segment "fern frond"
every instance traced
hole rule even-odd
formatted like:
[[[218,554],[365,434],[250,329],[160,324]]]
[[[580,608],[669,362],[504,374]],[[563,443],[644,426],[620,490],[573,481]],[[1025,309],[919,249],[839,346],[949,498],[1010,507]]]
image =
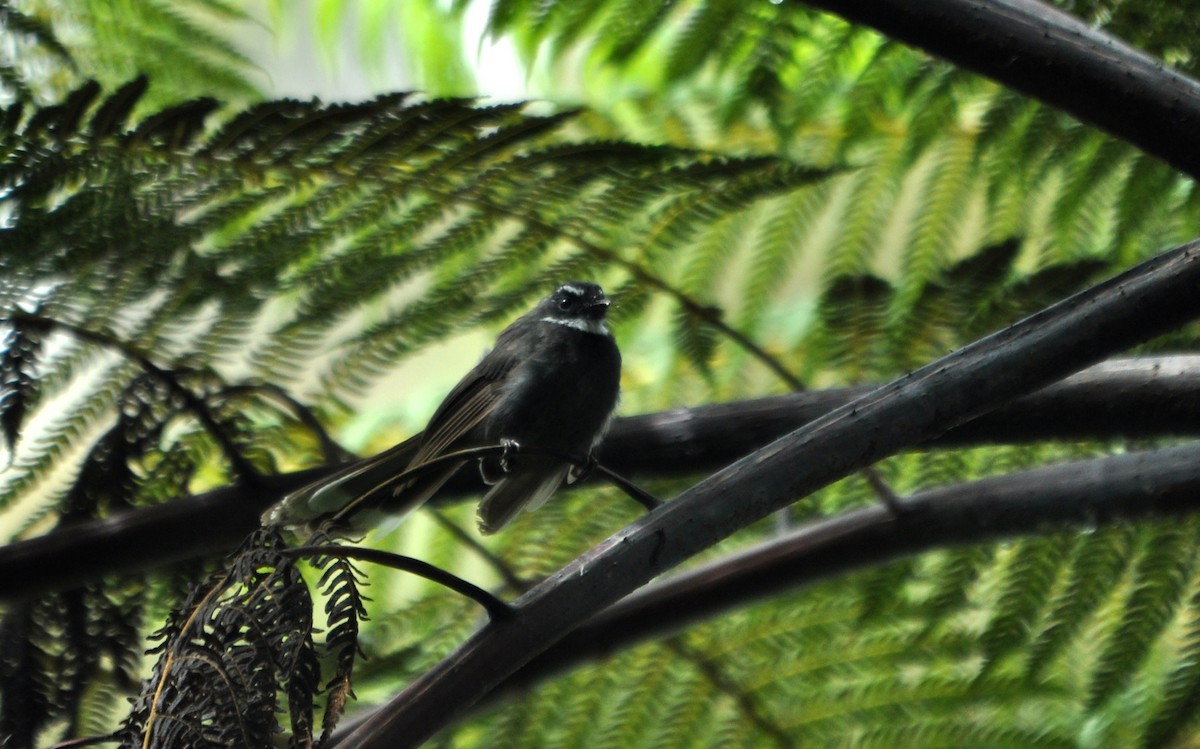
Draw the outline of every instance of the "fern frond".
[[[1183,620],[1182,636],[1170,668],[1164,679],[1162,696],[1153,714],[1145,727],[1143,747],[1165,746],[1176,740],[1188,727],[1195,724],[1196,708],[1200,703],[1200,660],[1197,656],[1198,639],[1197,616],[1200,605],[1192,578],[1193,592],[1181,613]]]
[[[41,355],[42,343],[40,331],[32,328],[18,320],[9,323],[2,343],[3,351],[0,355],[0,423],[10,456],[14,449],[26,414],[34,403],[37,382],[35,377],[37,365]]]
[[[102,426],[111,416],[111,409],[126,384],[119,379],[113,379],[106,382],[102,381],[82,402],[77,402],[72,412],[53,419],[51,424],[33,437],[36,443],[30,455],[20,456],[7,477],[0,499],[0,506],[6,506],[37,486],[67,453],[70,448],[79,444],[81,438]],[[128,376],[131,367],[123,372]]]
[[[962,550],[948,552],[938,561],[934,589],[921,608],[926,621],[921,639],[931,638],[948,618],[961,611],[969,600],[970,586],[976,582],[994,559],[995,551],[988,547],[973,547]]]
[[[980,640],[986,664],[983,674],[989,674],[1000,658],[1028,640],[1032,629],[1061,570],[1067,551],[1060,538],[1024,540],[1014,549],[995,603],[995,610],[988,625]]]
[[[1055,698],[1055,690],[1046,689],[1041,693],[1021,687],[1015,683],[992,678],[986,691],[973,693],[962,680],[929,674],[914,684],[897,684],[893,674],[873,680],[869,677],[828,693],[797,711],[788,727],[800,730],[815,737],[829,735],[824,732],[826,726],[853,725],[886,725],[902,719],[909,711],[925,711],[950,715],[968,705],[978,708],[990,705],[994,707],[1010,707],[1034,699],[1049,700]]]
[[[724,52],[727,48],[724,43],[735,18],[740,16],[745,18],[747,14],[739,12],[739,4],[725,0],[710,0],[692,8],[685,19],[680,24],[680,29],[672,41],[671,51],[667,54],[665,75],[668,81],[682,79],[695,72],[714,51],[715,47],[721,46]]]
[[[1071,749],[1077,746],[1073,736],[1047,728],[1039,729],[1019,729],[990,726],[979,722],[960,720],[951,721],[924,722],[917,725],[894,727],[883,726],[875,728],[854,744],[864,749],[898,747],[910,747],[914,749],[929,747],[962,747],[969,746],[1019,749],[1023,747],[1054,749]]]
[[[334,674],[325,687],[328,692],[327,705],[322,722],[322,743],[329,739],[343,711],[347,698],[353,697],[352,684],[355,661],[363,655],[358,637],[360,623],[368,617],[364,598],[359,589],[363,582],[360,573],[348,558],[322,557],[315,561],[315,566],[325,568],[318,585],[322,589],[327,617],[325,648],[331,653],[335,666]],[[308,543],[322,543],[323,541],[310,539]],[[293,716],[297,715],[297,709],[292,707]]]
[[[35,0],[23,4],[54,34],[63,40],[62,45],[79,68],[110,86],[142,72],[158,81],[158,90],[152,94],[156,107],[205,93],[244,97],[254,95],[255,87],[248,81],[255,66],[231,39],[231,28],[250,20],[244,11],[213,0],[185,0],[175,3],[150,0],[127,7],[89,0],[66,4]],[[38,81],[39,87],[52,89],[62,85],[62,77]]]
[[[5,667],[0,683],[0,699],[6,710],[0,716],[0,734],[31,747],[40,730],[54,719],[66,720],[68,734],[80,731],[87,693],[101,684],[110,688],[136,683],[140,657],[140,621],[145,605],[144,588],[125,588],[117,580],[109,583],[53,594],[7,611],[0,629]]]
[[[1120,196],[1116,199],[1117,211],[1114,244],[1123,250],[1122,259],[1132,257],[1135,250],[1129,241],[1157,218],[1165,207],[1153,196],[1161,196],[1173,189],[1175,177],[1172,171],[1151,157],[1136,154],[1131,157]]]
[[[1186,591],[1187,582],[1193,569],[1196,549],[1196,523],[1189,522],[1152,529],[1144,538],[1145,545],[1139,555],[1132,573],[1131,586],[1123,612],[1099,653],[1088,690],[1088,704],[1091,709],[1097,708],[1133,679],[1138,665],[1147,655],[1156,637],[1162,632]]]
[[[674,149],[555,142],[561,118],[527,117],[514,106],[474,108],[461,101],[410,103],[405,96],[388,96],[365,104],[329,107],[291,102],[257,106],[209,137],[197,139],[211,101],[192,102],[145,119],[129,134],[109,136],[131,109],[143,86],[139,80],[97,105],[87,140],[73,124],[51,138],[39,127],[27,135],[47,143],[29,163],[12,162],[8,171],[21,217],[12,231],[29,240],[29,261],[73,266],[77,285],[59,292],[77,306],[102,279],[122,278],[116,293],[90,296],[100,318],[133,304],[170,278],[176,315],[220,299],[201,350],[220,358],[254,329],[247,321],[262,311],[260,289],[283,276],[304,301],[288,312],[251,360],[274,379],[305,376],[302,367],[338,341],[330,333],[373,297],[385,299],[435,265],[443,267],[445,283],[360,339],[360,347],[332,364],[326,386],[338,395],[357,390],[412,347],[448,334],[455,326],[504,317],[529,296],[496,288],[474,308],[482,313],[446,317],[467,278],[475,292],[504,285],[501,277],[549,252],[558,257],[547,272],[563,272],[587,262],[585,255],[561,256],[556,248],[581,243],[585,251],[631,230],[630,211],[650,217],[663,200],[711,193],[693,219],[721,220],[763,197],[819,180],[825,173],[788,167],[770,160],[718,161]],[[625,210],[561,219],[570,197],[625,194]],[[341,166],[348,159],[363,160],[377,183],[348,191]],[[159,221],[149,232],[144,222],[164,203],[183,221]],[[89,180],[109,173],[119,176],[125,187],[95,190]],[[67,183],[72,186],[65,202],[45,201]],[[109,218],[100,231],[88,221],[98,213]],[[485,242],[500,242],[498,252],[480,253]],[[127,249],[118,266],[113,244]],[[131,254],[152,235],[157,243]],[[331,245],[342,251],[318,261]],[[733,185],[722,194],[713,185]]]
[[[72,62],[71,54],[54,33],[50,27],[35,16],[20,11],[9,3],[0,3],[0,25],[3,29],[4,33],[29,37],[42,47],[56,55],[63,61],[68,63]]]
[[[814,354],[820,355],[825,364],[842,372],[848,381],[867,381],[879,368],[879,341],[886,328],[887,313],[895,293],[894,288],[884,280],[872,275],[853,275],[833,279],[821,299],[818,314],[821,325],[809,346]]]
[[[1037,679],[1045,672],[1083,626],[1088,617],[1094,615],[1107,596],[1112,595],[1112,581],[1119,579],[1130,558],[1133,538],[1130,529],[1121,527],[1102,530],[1077,540],[1064,585],[1052,599],[1041,630],[1030,644],[1028,660],[1028,674],[1030,679]]]
[[[249,538],[229,570],[213,574],[171,618],[158,634],[160,659],[118,735],[125,747],[163,743],[175,746],[210,746],[214,743],[264,745],[281,733],[276,717],[280,690],[286,692],[291,709],[290,734],[301,743],[311,740],[311,708],[319,677],[312,640],[312,602],[303,579],[293,563],[277,554],[283,540],[271,532],[260,532]]]
[[[655,38],[662,25],[670,16],[672,8],[669,3],[641,3],[636,0],[619,0],[607,8],[594,38],[608,49],[599,50],[598,54],[610,56],[615,62],[622,63],[632,58],[646,42]],[[602,4],[596,3],[589,10],[588,17],[577,11],[569,24],[553,22],[559,19],[546,14],[547,22],[540,25],[544,36],[553,35],[553,49],[566,50],[585,28],[583,21],[595,15]],[[570,4],[556,3],[553,6],[564,6]]]
[[[858,579],[863,603],[861,617],[864,622],[889,617],[903,602],[905,595],[904,583],[912,578],[916,567],[915,562],[908,560],[902,560],[862,574]]]

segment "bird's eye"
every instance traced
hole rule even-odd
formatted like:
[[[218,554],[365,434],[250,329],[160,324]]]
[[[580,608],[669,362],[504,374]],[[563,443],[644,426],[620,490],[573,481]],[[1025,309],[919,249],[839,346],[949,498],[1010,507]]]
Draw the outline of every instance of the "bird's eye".
[[[565,311],[569,309],[571,305],[570,300],[564,298],[559,300],[558,305],[559,309]]]

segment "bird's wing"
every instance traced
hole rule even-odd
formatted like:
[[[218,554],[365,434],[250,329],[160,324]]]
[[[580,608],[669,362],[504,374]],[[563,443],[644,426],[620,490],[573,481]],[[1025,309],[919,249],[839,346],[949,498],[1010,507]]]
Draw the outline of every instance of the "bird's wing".
[[[478,380],[473,383],[468,392],[462,393],[454,409],[447,411],[439,421],[431,421],[419,450],[412,460],[410,466],[418,466],[444,453],[482,421],[500,397],[500,390],[495,381]]]
[[[478,425],[489,413],[502,396],[505,379],[519,362],[516,357],[503,353],[509,347],[499,347],[503,337],[498,342],[498,346],[486,355],[455,387],[446,397],[430,419],[421,446],[410,465],[417,466],[442,454]]]
[[[500,353],[510,348],[498,346],[505,337],[503,333],[496,349],[489,353],[455,387],[441,403],[424,432],[378,455],[351,465],[334,474],[291,493],[264,514],[263,521],[269,524],[293,524],[340,512],[357,513],[358,509],[381,502],[392,512],[409,510],[423,502],[443,484],[461,464],[453,464],[397,485],[392,479],[409,469],[417,467],[444,453],[482,421],[502,395],[503,380],[518,363],[517,358]]]
[[[474,369],[447,397],[424,433],[372,457],[348,466],[340,471],[291,493],[264,514],[263,521],[268,524],[296,524],[334,513],[359,513],[361,509],[383,503],[386,514],[407,511],[427,500],[462,464],[449,465],[398,483],[392,480],[407,470],[418,467],[442,454],[476,426],[487,414],[498,398],[500,389],[494,377],[478,376]],[[371,521],[365,519],[353,525],[369,525]],[[391,500],[404,495],[400,503]]]
[[[402,482],[393,480],[402,473],[417,468],[453,449],[473,446],[456,444],[485,418],[501,395],[501,382],[515,363],[515,358],[498,356],[494,352],[488,355],[455,386],[435,412],[421,438],[417,451],[397,452],[394,447],[333,488],[319,490],[314,498],[319,501],[325,495],[336,495],[343,503],[341,511],[356,515],[376,507],[383,514],[406,513],[423,504],[462,466],[460,461],[424,471]],[[364,514],[362,521],[355,520],[354,525],[370,524],[375,521]]]

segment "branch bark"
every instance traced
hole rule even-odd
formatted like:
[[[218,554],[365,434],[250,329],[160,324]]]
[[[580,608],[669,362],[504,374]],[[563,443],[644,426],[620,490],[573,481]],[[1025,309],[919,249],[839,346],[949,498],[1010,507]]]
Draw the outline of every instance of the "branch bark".
[[[608,608],[546,650],[489,694],[487,701],[526,688],[566,669],[646,640],[674,634],[695,623],[838,575],[933,550],[1020,536],[1051,533],[1113,523],[1183,515],[1200,511],[1200,442],[1175,447],[1072,462],[923,491],[901,501],[904,513],[898,517],[879,504],[815,521],[784,535],[645,587]]]
[[[340,467],[329,465],[259,479],[255,487],[230,486],[145,509],[54,531],[44,536],[0,547],[0,600],[9,600],[75,586],[112,573],[135,572],[190,558],[227,553],[258,525],[260,512],[287,493]],[[1002,407],[924,443],[923,447],[957,447],[983,444],[1200,435],[1200,356],[1174,356],[1106,362]],[[645,479],[707,474],[873,390],[877,386],[860,386],[672,410],[617,419],[602,449],[600,460],[620,473]],[[439,496],[438,503],[476,495],[482,490],[475,471],[463,471]]]
[[[149,508],[54,531],[44,536],[0,547],[0,600],[10,600],[82,584],[111,573],[134,572],[192,558],[229,552],[258,525],[260,512],[287,493],[340,467],[328,466],[260,478],[253,488],[235,485]],[[983,444],[1200,435],[1200,355],[1110,361],[1001,407],[925,443],[921,447],[957,447]],[[601,449],[600,460],[620,473],[644,479],[707,474],[875,389],[871,385],[679,409],[618,419]],[[439,503],[476,495],[482,490],[475,471],[463,471],[439,496]]]
[[[961,425],[921,444],[926,448],[945,448],[980,445],[1200,435],[1200,356],[1182,355],[1119,360],[1102,363]],[[600,460],[625,475],[647,477],[699,475],[722,467],[779,437],[871,392],[879,385],[867,385],[673,410],[618,419],[601,449]]]
[[[412,684],[339,745],[359,748],[416,746],[456,719],[510,675],[588,619],[662,573],[735,532],[835,480],[891,454],[937,436],[1000,403],[1046,385],[1122,349],[1154,337],[1200,315],[1200,243],[1192,243],[1161,256],[886,385],[734,463],[593,548],[518,599],[512,618],[487,625]]]
[[[1032,0],[792,0],[836,14],[990,78],[1088,122],[1162,160],[1195,179],[1200,176],[1200,145],[1194,135],[1200,128],[1200,83],[1166,68],[1163,63],[1053,7]]]
[[[904,514],[896,517],[879,504],[816,520],[788,533],[646,586],[595,616],[536,657],[483,698],[480,707],[502,700],[588,661],[597,660],[645,641],[671,636],[698,622],[843,574],[930,551],[1014,537],[1091,528],[1110,523],[1186,515],[1200,510],[1200,442],[1170,448],[1076,461],[922,491],[900,501]],[[339,727],[339,739],[375,713],[369,709]]]

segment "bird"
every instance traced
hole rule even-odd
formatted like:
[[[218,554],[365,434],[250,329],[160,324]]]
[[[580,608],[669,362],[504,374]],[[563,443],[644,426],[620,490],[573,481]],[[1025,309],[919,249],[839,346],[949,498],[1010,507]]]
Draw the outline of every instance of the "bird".
[[[289,494],[263,514],[264,525],[314,525],[314,521],[332,517],[357,532],[381,523],[384,516],[402,517],[428,501],[451,476],[473,459],[489,488],[478,505],[478,527],[487,535],[506,526],[524,507],[538,508],[565,483],[578,479],[604,435],[619,401],[621,354],[605,319],[611,302],[597,283],[571,280],[560,285],[500,333],[493,346],[444,398],[423,432],[390,449]],[[452,459],[458,451],[493,446],[503,449],[484,458]]]

